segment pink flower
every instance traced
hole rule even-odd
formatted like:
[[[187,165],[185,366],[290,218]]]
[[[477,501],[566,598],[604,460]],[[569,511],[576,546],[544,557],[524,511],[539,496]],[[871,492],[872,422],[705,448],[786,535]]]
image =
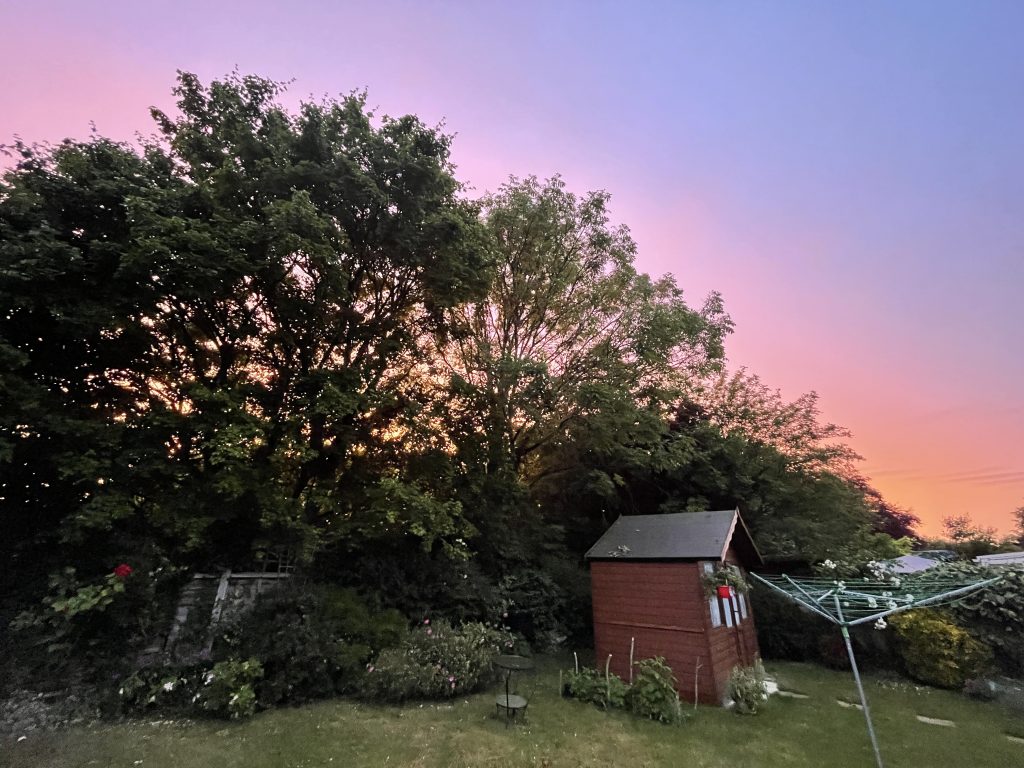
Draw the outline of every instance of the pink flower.
[[[432,635],[432,629],[430,629],[428,628],[426,632],[427,635],[430,636]]]
[[[448,680],[450,681],[448,682],[453,682],[454,684],[455,678],[454,676],[449,676]]]
[[[451,688],[453,691],[456,687],[456,685],[453,681],[451,684]]]
[[[429,618],[425,618],[423,622],[424,625],[429,625],[430,623],[430,622]]]
[[[502,618],[504,619],[508,618],[508,614],[507,612],[503,612],[502,614]]]
[[[373,665],[368,665],[367,669],[368,673],[370,673],[374,672],[375,668]]]

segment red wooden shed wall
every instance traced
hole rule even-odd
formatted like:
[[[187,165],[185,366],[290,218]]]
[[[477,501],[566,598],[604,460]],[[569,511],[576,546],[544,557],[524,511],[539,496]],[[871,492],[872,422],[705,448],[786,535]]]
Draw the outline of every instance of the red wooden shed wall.
[[[695,670],[699,659],[698,699],[704,703],[721,705],[732,666],[752,663],[757,651],[756,634],[748,600],[748,619],[739,627],[711,628],[708,601],[702,590],[700,563],[694,562],[592,561],[591,573],[597,667],[602,669],[609,654],[611,671],[629,681],[630,639],[634,638],[634,660],[662,655],[676,675],[680,696],[691,702],[694,697]]]

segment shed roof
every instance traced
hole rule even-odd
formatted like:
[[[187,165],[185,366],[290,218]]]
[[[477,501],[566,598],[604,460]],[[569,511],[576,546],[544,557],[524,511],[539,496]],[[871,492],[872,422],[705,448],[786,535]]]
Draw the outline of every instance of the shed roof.
[[[901,556],[890,561],[892,565],[893,569],[896,573],[914,573],[929,569],[941,565],[942,561],[913,554]]]
[[[976,556],[975,560],[977,563],[990,566],[1001,565],[1013,565],[1024,564],[1024,551],[1010,552]]]
[[[664,514],[620,516],[586,554],[586,560],[687,560],[708,559],[723,560],[730,545],[734,544],[743,563],[761,564],[761,557],[737,509],[729,510]]]

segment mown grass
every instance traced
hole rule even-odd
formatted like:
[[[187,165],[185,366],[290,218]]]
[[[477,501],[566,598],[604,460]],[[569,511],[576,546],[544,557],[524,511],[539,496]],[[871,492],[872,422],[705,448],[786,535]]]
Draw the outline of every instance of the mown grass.
[[[246,722],[136,721],[41,734],[0,744],[0,765],[23,768],[96,766],[158,768],[297,768],[307,766],[551,766],[668,766],[773,768],[777,766],[873,766],[861,711],[836,705],[836,699],[857,700],[850,675],[801,664],[769,664],[783,688],[807,694],[810,699],[773,698],[760,715],[746,718],[721,709],[701,707],[679,728],[638,720],[625,712],[608,713],[558,696],[558,662],[548,659],[526,689],[531,698],[527,722],[508,728],[494,715],[494,691],[445,704],[378,707],[342,700],[263,713]],[[867,678],[868,693],[887,765],[892,768],[943,765],[999,766],[1024,765],[1024,744],[1011,742],[1003,735],[1020,731],[1020,718],[994,705],[970,701],[954,693]],[[916,721],[915,714],[956,721],[956,728],[937,727]]]

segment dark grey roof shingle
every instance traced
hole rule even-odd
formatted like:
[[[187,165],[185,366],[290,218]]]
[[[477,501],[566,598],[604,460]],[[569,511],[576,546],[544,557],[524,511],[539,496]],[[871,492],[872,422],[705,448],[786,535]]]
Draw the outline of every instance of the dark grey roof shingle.
[[[703,512],[621,516],[586,554],[586,560],[616,559],[631,560],[716,559],[722,558],[734,529],[749,541],[749,536],[735,509]],[[756,558],[760,559],[751,541],[750,546]]]

